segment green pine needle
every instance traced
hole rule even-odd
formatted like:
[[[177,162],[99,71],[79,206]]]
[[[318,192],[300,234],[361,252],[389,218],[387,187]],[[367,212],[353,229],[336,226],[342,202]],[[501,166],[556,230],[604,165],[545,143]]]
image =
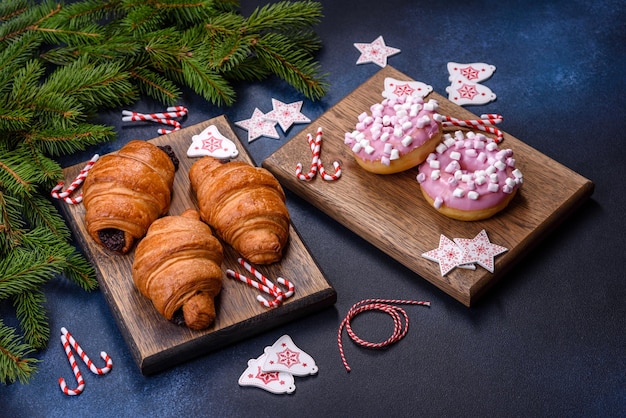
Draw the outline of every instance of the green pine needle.
[[[36,369],[36,365],[40,360],[27,356],[32,354],[35,350],[30,344],[24,343],[16,332],[14,328],[5,325],[0,317],[0,383],[9,384],[18,381],[22,383],[27,383]]]

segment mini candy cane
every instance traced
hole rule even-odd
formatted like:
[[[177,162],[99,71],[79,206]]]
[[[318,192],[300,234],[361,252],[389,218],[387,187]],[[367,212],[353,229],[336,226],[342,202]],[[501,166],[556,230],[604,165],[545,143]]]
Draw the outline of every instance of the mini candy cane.
[[[99,158],[99,154],[95,154],[91,159],[79,173],[77,176],[67,189],[66,191],[60,192],[64,186],[64,182],[62,181],[58,182],[56,186],[51,190],[51,197],[58,199],[63,199],[66,203],[71,204],[79,204],[82,200],[82,193],[74,198],[70,196],[83,182],[87,176],[89,171],[93,166]]]
[[[123,110],[122,113],[122,122],[137,121],[150,121],[168,125],[174,126],[174,130],[163,129],[159,129],[156,131],[160,134],[167,134],[181,129],[181,123],[172,119],[174,118],[186,116],[188,112],[187,108],[180,106],[176,106],[172,107],[168,107],[166,112],[160,113],[143,114],[138,112]]]
[[[430,302],[410,300],[366,299],[354,304],[349,310],[347,315],[341,323],[338,330],[337,341],[340,354],[344,366],[349,373],[351,370],[347,362],[343,348],[342,337],[342,332],[344,327],[352,340],[359,345],[370,348],[382,348],[399,341],[408,333],[409,319],[405,310],[391,304],[408,304],[425,306],[430,307]],[[388,314],[392,317],[394,324],[394,329],[392,334],[387,340],[378,343],[374,343],[363,340],[354,333],[351,327],[350,321],[360,313],[369,310],[376,310],[384,312]],[[401,319],[404,318],[404,323]]]
[[[60,377],[58,380],[61,389],[66,395],[71,396],[79,395],[84,390],[85,384],[84,380],[81,374],[76,361],[72,353],[70,345],[65,335],[61,335],[61,341],[69,362],[73,372],[77,381],[77,387],[74,389],[69,389],[64,378]]]
[[[261,295],[257,295],[257,300],[264,306],[269,308],[277,306],[284,300],[292,296],[295,291],[295,286],[289,281],[281,277],[279,277],[276,281],[288,288],[287,292],[284,292],[275,285],[269,279],[259,272],[247,262],[240,257],[238,261],[246,270],[255,275],[255,276],[260,282],[252,280],[246,276],[238,273],[230,269],[226,270],[227,275],[243,282],[276,298],[270,302]]]
[[[318,165],[319,157],[321,146],[321,142],[317,141],[317,137],[315,141],[312,138],[311,134],[307,134],[307,140],[310,145],[313,156],[309,172],[306,174],[302,174],[302,169],[303,167],[301,163],[298,163],[296,167],[296,175],[299,179],[304,181],[308,181],[314,178],[316,174],[318,169]]]
[[[65,336],[73,348],[83,361],[89,368],[91,372],[98,375],[102,375],[108,373],[111,369],[113,365],[112,360],[106,352],[102,351],[100,354],[101,358],[106,361],[106,366],[104,368],[100,368],[96,367],[67,329],[63,327],[61,330],[63,336]]]
[[[324,180],[329,181],[337,180],[341,175],[341,170],[339,162],[335,161],[333,164],[335,170],[335,174],[328,174],[325,169],[320,159],[321,145],[323,132],[320,126],[317,131],[315,139],[314,140],[311,134],[307,134],[307,141],[310,146],[312,154],[312,160],[310,169],[308,174],[302,174],[302,164],[298,163],[296,167],[296,176],[301,180],[308,181],[315,177],[318,170]]]
[[[495,142],[500,143],[503,139],[503,133],[497,128],[493,126],[493,125],[503,122],[503,116],[496,114],[484,114],[480,116],[480,119],[476,120],[461,120],[453,117],[436,114],[434,117],[441,123],[443,127],[452,126],[472,127],[483,131],[491,133],[496,135]]]

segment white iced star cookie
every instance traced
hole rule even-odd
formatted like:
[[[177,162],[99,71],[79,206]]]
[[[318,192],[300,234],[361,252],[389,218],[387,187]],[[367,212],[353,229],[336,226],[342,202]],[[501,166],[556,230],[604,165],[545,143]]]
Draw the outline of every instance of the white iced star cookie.
[[[211,156],[220,159],[228,159],[237,157],[239,153],[234,142],[233,142],[221,134],[215,125],[211,125],[198,134],[193,136],[192,137],[192,143],[187,151],[187,157],[194,157]]]
[[[472,239],[454,238],[454,242],[463,250],[463,258],[460,263],[476,263],[478,264],[493,274],[495,267],[494,257],[509,250],[507,248],[491,243],[484,229]]]
[[[301,108],[303,104],[303,101],[299,101],[287,104],[273,98],[271,98],[273,110],[265,114],[265,119],[276,122],[280,125],[281,129],[285,132],[294,124],[299,123],[308,123],[312,121],[308,117],[301,113]]]
[[[361,53],[356,63],[357,64],[374,63],[384,68],[387,64],[387,58],[401,52],[399,48],[389,47],[386,45],[382,36],[380,36],[370,43],[354,43],[354,45]]]
[[[259,108],[255,108],[252,116],[248,119],[235,122],[236,125],[248,131],[248,141],[249,143],[262,136],[278,139],[279,135],[275,128],[276,122],[266,119],[265,115]]]

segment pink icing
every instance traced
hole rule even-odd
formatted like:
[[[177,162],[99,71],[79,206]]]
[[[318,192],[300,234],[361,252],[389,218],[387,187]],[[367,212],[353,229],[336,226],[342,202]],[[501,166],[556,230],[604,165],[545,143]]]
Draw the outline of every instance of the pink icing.
[[[499,150],[497,145],[494,141],[479,133],[469,132],[465,135],[458,130],[453,138],[450,134],[444,134],[444,140],[419,168],[417,180],[426,193],[435,201],[434,205],[437,209],[443,204],[448,207],[465,211],[482,210],[497,205],[507,196],[520,187],[523,182],[523,174],[516,168],[512,150],[508,149]]]
[[[379,161],[383,164],[388,166],[397,158],[416,149],[437,133],[440,128],[438,123],[433,117],[438,107],[436,100],[429,100],[426,104],[421,97],[402,96],[397,98],[390,98],[370,107],[371,114],[369,115],[365,112],[358,116],[358,122],[354,131],[350,133],[345,133],[344,141],[352,150],[357,157],[367,161]]]

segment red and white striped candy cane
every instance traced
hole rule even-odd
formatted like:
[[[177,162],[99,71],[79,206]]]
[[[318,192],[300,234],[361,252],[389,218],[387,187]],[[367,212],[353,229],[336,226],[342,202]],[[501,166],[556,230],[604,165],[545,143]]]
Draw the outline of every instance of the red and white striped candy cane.
[[[279,305],[283,298],[283,294],[281,293],[277,294],[266,286],[249,278],[246,276],[234,271],[230,269],[226,269],[226,275],[234,278],[255,288],[275,297],[275,300],[269,301],[261,295],[257,295],[257,300],[264,306],[268,308],[274,307]]]
[[[61,335],[61,341],[69,362],[73,372],[77,381],[77,387],[74,389],[69,389],[65,380],[62,376],[58,380],[60,387],[64,394],[69,396],[73,396],[81,394],[85,387],[85,383],[71,350],[70,344],[67,339],[65,335]]]
[[[112,360],[106,352],[102,351],[100,354],[101,358],[106,362],[106,366],[102,368],[99,368],[95,366],[92,361],[83,350],[74,338],[65,327],[62,327],[61,330],[63,336],[65,336],[75,351],[83,361],[89,368],[91,372],[98,375],[102,375],[108,373],[111,369],[113,365]]]
[[[426,306],[430,307],[430,302],[410,300],[382,299],[366,299],[356,303],[351,307],[346,316],[341,323],[338,330],[337,339],[338,346],[343,365],[348,372],[351,370],[347,362],[343,348],[342,338],[342,334],[344,327],[352,340],[359,345],[369,348],[382,348],[399,341],[408,333],[409,319],[405,310],[394,304],[406,304]],[[394,324],[394,329],[392,335],[386,340],[381,342],[375,343],[363,340],[355,334],[351,327],[350,321],[360,313],[369,310],[376,310],[384,312],[388,314],[392,317]]]
[[[246,276],[238,273],[230,269],[226,270],[227,276],[237,279],[270,295],[275,297],[275,299],[270,301],[261,295],[257,295],[257,300],[264,306],[269,308],[277,306],[295,293],[295,286],[289,281],[283,278],[278,278],[277,281],[288,288],[287,292],[284,292],[266,277],[246,261],[242,258],[238,258],[238,262],[248,271],[254,275],[259,281],[259,282],[252,280]]]
[[[174,118],[185,116],[188,112],[187,108],[180,106],[176,106],[172,107],[168,107],[166,112],[145,114],[137,112],[124,110],[122,112],[122,122],[137,121],[150,121],[173,126],[175,128],[171,130],[161,128],[156,131],[160,134],[167,134],[181,129],[182,125],[177,121]]]
[[[69,204],[79,204],[82,200],[82,193],[75,197],[71,197],[71,194],[82,184],[84,180],[87,176],[89,171],[93,166],[99,158],[99,154],[95,154],[80,172],[74,180],[70,185],[65,191],[61,192],[64,186],[64,182],[62,181],[58,182],[56,186],[51,190],[51,195],[53,198],[65,200],[64,201]]]
[[[317,142],[317,139],[313,141],[311,134],[307,134],[307,140],[311,147],[311,150],[313,155],[311,164],[310,169],[308,173],[304,174],[302,172],[303,167],[301,163],[298,163],[296,167],[296,174],[297,178],[304,181],[308,181],[314,178],[317,173],[318,168],[319,154],[321,146],[321,142]]]
[[[306,174],[302,174],[302,164],[298,163],[296,167],[296,176],[301,180],[308,181],[315,177],[316,173],[318,170],[324,180],[329,181],[337,180],[341,175],[341,168],[339,162],[333,162],[334,170],[335,170],[334,174],[328,174],[320,158],[323,131],[320,126],[317,131],[315,139],[313,139],[311,134],[307,134],[307,141],[310,146],[312,154],[312,159],[310,171]]]
[[[323,179],[327,181],[333,181],[338,179],[341,175],[341,169],[340,164],[337,160],[333,162],[333,166],[335,171],[334,174],[328,174],[319,156],[321,152],[322,133],[322,128],[320,127],[317,132],[317,135],[315,141],[308,140],[313,153],[316,146],[319,146],[318,157],[317,166],[318,164],[318,170]]]
[[[480,119],[474,120],[461,120],[453,117],[436,114],[435,118],[440,122],[443,127],[451,126],[468,127],[472,127],[496,135],[495,142],[500,143],[503,139],[503,133],[493,125],[503,122],[503,116],[496,114],[484,114],[480,116]]]

